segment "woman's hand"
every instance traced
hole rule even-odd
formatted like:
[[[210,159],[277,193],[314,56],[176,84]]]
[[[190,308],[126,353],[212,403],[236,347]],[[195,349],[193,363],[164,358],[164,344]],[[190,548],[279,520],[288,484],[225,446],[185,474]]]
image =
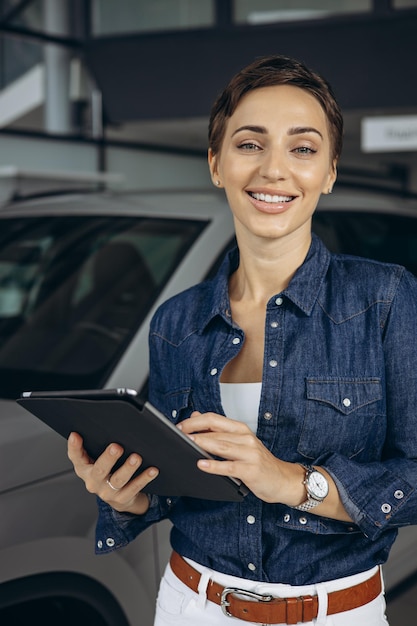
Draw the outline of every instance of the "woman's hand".
[[[73,464],[76,475],[83,480],[88,491],[95,494],[117,511],[138,514],[143,514],[149,509],[149,498],[142,491],[146,485],[152,481],[158,474],[158,469],[153,466],[132,479],[133,474],[139,469],[143,459],[137,454],[131,454],[122,466],[112,473],[113,467],[123,453],[123,448],[117,444],[110,444],[94,463],[90,458],[83,447],[82,437],[76,433],[71,433],[68,440],[68,456]]]
[[[198,467],[208,473],[233,477],[242,480],[255,495],[266,502],[278,502],[293,506],[300,504],[305,498],[305,489],[303,482],[305,471],[301,466],[283,461],[274,456],[245,424],[214,413],[205,413],[193,412],[190,418],[181,422],[178,426],[182,432],[190,436],[199,446],[212,455],[218,456],[226,460],[198,460]]]
[[[301,465],[284,461],[275,457],[245,424],[214,413],[205,413],[193,412],[190,418],[177,425],[183,432],[191,437],[198,445],[209,453],[226,460],[198,460],[198,467],[208,473],[233,477],[242,480],[257,497],[268,503],[278,502],[291,507],[297,506],[306,500],[307,495],[304,483],[305,470]],[[329,485],[329,493],[323,502],[309,512],[351,523],[351,518],[344,508],[334,481],[330,474],[322,466],[318,468],[325,476]]]

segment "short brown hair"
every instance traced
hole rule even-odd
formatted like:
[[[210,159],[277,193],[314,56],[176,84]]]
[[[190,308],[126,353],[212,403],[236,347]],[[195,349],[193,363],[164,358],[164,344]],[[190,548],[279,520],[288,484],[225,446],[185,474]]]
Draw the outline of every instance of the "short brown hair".
[[[291,85],[296,86],[307,91],[316,98],[324,111],[328,122],[333,161],[337,162],[341,154],[343,139],[343,116],[329,83],[319,74],[311,70],[301,62],[291,58],[279,55],[261,57],[238,72],[216,99],[211,110],[209,125],[209,146],[214,154],[219,153],[223,140],[227,121],[233,114],[244,95],[253,90],[264,87],[280,85]]]

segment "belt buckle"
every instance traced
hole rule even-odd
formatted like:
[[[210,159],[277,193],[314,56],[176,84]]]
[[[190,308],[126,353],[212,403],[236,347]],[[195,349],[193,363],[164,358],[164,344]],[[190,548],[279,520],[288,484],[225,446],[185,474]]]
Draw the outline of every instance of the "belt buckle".
[[[235,617],[226,608],[231,605],[227,598],[231,594],[235,594],[244,596],[256,601],[261,602],[271,602],[274,596],[270,595],[264,595],[255,593],[250,591],[237,588],[225,587],[222,592],[220,600],[220,604],[223,614],[229,617]]]

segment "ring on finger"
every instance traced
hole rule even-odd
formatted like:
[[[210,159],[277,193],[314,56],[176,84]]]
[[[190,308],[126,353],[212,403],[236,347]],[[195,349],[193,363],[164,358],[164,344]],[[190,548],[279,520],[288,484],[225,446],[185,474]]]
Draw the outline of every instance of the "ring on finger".
[[[120,490],[120,488],[118,488],[112,485],[109,478],[108,480],[107,478],[106,482],[109,487],[113,490],[116,491]]]

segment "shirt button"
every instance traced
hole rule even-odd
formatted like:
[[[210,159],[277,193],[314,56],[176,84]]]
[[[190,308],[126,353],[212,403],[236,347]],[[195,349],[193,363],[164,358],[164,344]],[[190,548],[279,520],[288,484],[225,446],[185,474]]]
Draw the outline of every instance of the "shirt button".
[[[254,516],[252,515],[248,515],[247,518],[247,523],[250,524],[254,524],[256,520]]]
[[[396,490],[394,493],[394,497],[397,499],[402,499],[404,496],[404,492],[401,490]]]
[[[172,500],[171,498],[167,498],[166,500],[166,504],[170,507],[172,504]]]
[[[241,341],[239,337],[234,337],[236,338],[233,338],[232,342],[235,346],[236,345],[240,344],[240,340]]]
[[[112,537],[106,539],[106,545],[109,547],[113,547],[115,545],[115,541]]]
[[[217,368],[212,368],[210,372],[211,377],[212,376],[215,376],[217,374],[218,370]]]
[[[388,503],[384,503],[381,507],[382,512],[386,513],[390,513],[392,509],[391,505]]]
[[[103,543],[100,539],[97,543],[97,547],[100,549],[103,547]]]
[[[269,361],[269,365],[274,368],[277,367],[278,363],[276,360],[272,359]]]
[[[344,398],[342,402],[345,407],[350,407],[351,405],[351,401],[348,397]]]
[[[252,571],[255,571],[256,569],[256,565],[252,563],[248,563],[248,569]]]
[[[263,416],[265,420],[269,420],[268,421],[272,419],[272,413],[268,411],[266,411]]]
[[[289,514],[285,514],[283,520],[284,518],[284,522],[286,522],[286,523],[290,521],[290,516]]]
[[[277,306],[281,306],[283,303],[283,298],[281,297],[277,297],[275,301],[275,303]]]
[[[303,525],[307,524],[307,519],[304,517],[300,517],[299,519],[299,523]]]
[[[276,328],[278,327],[278,322],[276,321],[272,321],[270,325],[271,327],[275,329]]]
[[[173,409],[171,413],[172,417],[175,418],[177,417],[177,410]]]

